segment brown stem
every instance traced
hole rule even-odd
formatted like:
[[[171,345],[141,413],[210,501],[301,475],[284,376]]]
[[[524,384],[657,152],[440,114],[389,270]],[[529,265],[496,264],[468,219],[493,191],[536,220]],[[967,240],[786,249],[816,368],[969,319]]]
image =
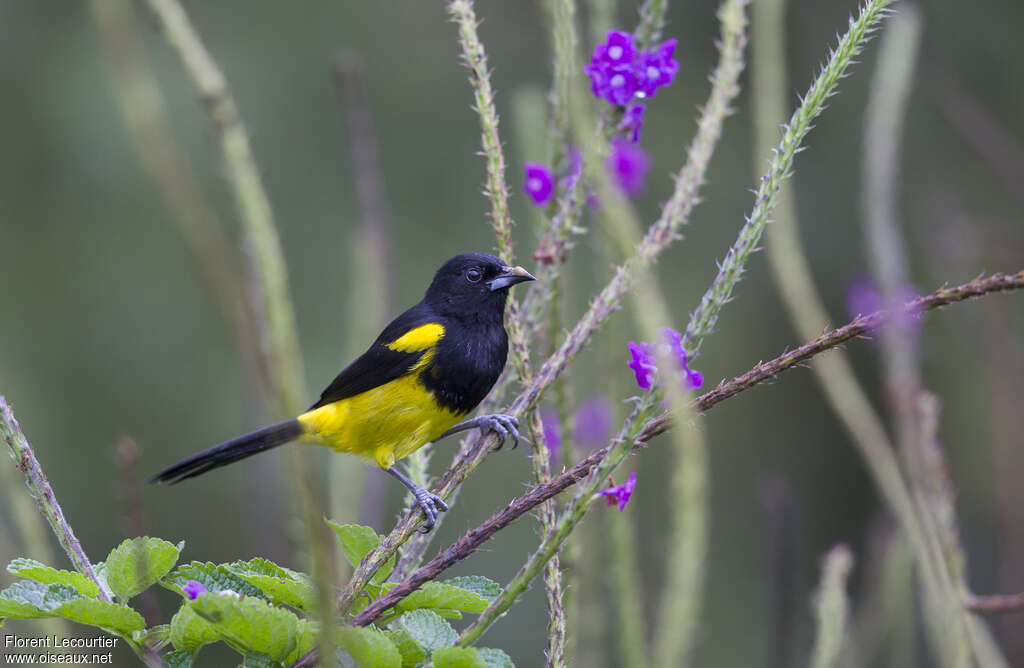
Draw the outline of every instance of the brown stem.
[[[965,607],[976,612],[991,613],[1018,612],[1024,609],[1024,593],[1017,593],[1015,594],[979,595],[973,595],[969,597]]]
[[[434,559],[350,620],[348,624],[365,626],[423,584],[471,554],[495,533],[522,515],[584,478],[610,452],[611,446],[606,446],[547,483],[537,485],[479,526],[466,534]],[[696,411],[705,412],[716,404],[775,376],[807,359],[882,326],[891,316],[890,312],[880,311],[867,316],[860,316],[849,324],[821,335],[818,339],[766,363],[760,363],[746,373],[697,398],[693,404]],[[905,312],[913,314],[994,292],[1024,288],[1024,270],[1011,275],[996,274],[988,278],[981,278],[953,288],[942,288],[931,294],[910,301],[904,307]],[[638,443],[643,443],[669,429],[668,415],[661,415],[649,421],[638,437]]]

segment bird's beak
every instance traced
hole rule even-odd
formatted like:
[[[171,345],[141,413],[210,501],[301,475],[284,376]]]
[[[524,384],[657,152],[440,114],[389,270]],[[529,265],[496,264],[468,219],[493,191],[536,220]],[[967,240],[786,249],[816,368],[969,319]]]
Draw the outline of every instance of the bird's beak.
[[[503,268],[502,272],[488,283],[491,291],[496,291],[523,282],[537,280],[534,276],[521,267],[517,266],[512,268],[507,267]]]

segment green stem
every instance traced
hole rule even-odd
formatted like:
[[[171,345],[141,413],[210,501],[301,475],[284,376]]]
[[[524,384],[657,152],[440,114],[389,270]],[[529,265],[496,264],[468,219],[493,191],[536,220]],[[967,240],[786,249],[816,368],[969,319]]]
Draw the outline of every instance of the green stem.
[[[143,166],[157,186],[170,215],[170,221],[199,266],[200,274],[224,321],[233,328],[244,362],[251,370],[251,375],[267,388],[269,381],[254,326],[254,314],[245,302],[245,287],[238,271],[238,260],[225,237],[223,223],[207,203],[201,185],[171,130],[163,97],[148,65],[135,25],[132,4],[126,0],[91,0],[90,9],[107,53],[121,114]]]
[[[645,640],[645,618],[640,594],[642,590],[640,572],[637,562],[637,529],[633,513],[608,512],[602,519],[611,547],[611,559],[606,568],[609,573],[616,616],[616,645],[619,657],[618,666],[652,666]]]
[[[98,599],[107,602],[112,601],[97,577],[90,562],[66,519],[53,491],[32,449],[13,414],[12,409],[3,396],[0,396],[0,436],[8,447],[10,456],[24,476],[27,487],[40,512],[45,518],[77,571],[96,583],[99,588]]]
[[[247,242],[253,254],[253,265],[257,273],[265,312],[267,345],[274,377],[278,412],[287,415],[297,414],[303,406],[304,382],[298,347],[294,313],[289,291],[284,259],[269,200],[261,180],[248,136],[223,74],[207,51],[178,0],[148,0],[170,45],[178,52],[187,74],[205,102],[217,131],[219,142],[230,176],[236,203]]]
[[[817,635],[810,664],[812,668],[833,668],[838,665],[846,632],[847,622],[849,615],[849,602],[845,590],[848,577],[853,565],[852,551],[845,545],[838,545],[830,550],[826,555],[823,563],[821,581],[816,595],[815,608],[817,620]]]
[[[257,279],[254,283],[260,302],[264,340],[270,360],[271,386],[276,399],[276,411],[282,415],[295,415],[303,410],[305,389],[304,371],[299,353],[294,308],[289,292],[285,262],[269,199],[262,182],[247,132],[223,74],[205,47],[178,0],[147,0],[168,42],[177,52],[188,76],[206,104],[215,127],[232,186],[247,247],[251,254],[251,266]],[[288,450],[292,467],[292,492],[298,500],[298,510],[303,521],[311,569],[318,593],[321,628],[329,629],[334,560],[329,556],[334,545],[322,520],[323,512],[305,448],[292,447]],[[328,633],[320,633],[321,647],[325,657],[333,657]]]
[[[830,55],[829,59],[790,119],[783,136],[771,160],[768,172],[761,178],[751,213],[747,217],[736,241],[727,253],[714,280],[691,317],[688,335],[682,343],[687,350],[697,350],[704,335],[712,331],[721,308],[728,302],[741,276],[747,260],[756,248],[766,224],[775,206],[778,192],[790,174],[794,158],[806,136],[813,126],[813,121],[824,109],[826,100],[835,93],[839,82],[870,35],[884,17],[891,0],[869,0],[855,20],[851,19],[849,28]],[[689,332],[703,333],[695,339]]]
[[[641,50],[651,48],[660,37],[665,24],[665,16],[668,6],[668,0],[646,0],[639,10],[640,16],[640,23],[634,32],[637,48]]]
[[[697,133],[689,148],[687,161],[677,177],[675,191],[656,222],[649,228],[634,257],[615,269],[612,278],[591,301],[590,306],[556,350],[545,362],[507,410],[510,414],[519,415],[536,405],[539,399],[601,326],[619,307],[622,299],[632,288],[631,269],[635,263],[652,261],[678,237],[678,231],[688,220],[694,206],[716,143],[733,99],[739,90],[737,80],[742,69],[743,27],[743,0],[728,0],[719,15],[723,20],[723,37],[720,47],[721,58],[712,77],[712,90],[699,121]],[[340,594],[338,608],[346,612],[373,575],[414,534],[421,521],[421,513],[410,513],[366,556]],[[483,435],[463,451],[433,492],[445,498],[480,464],[495,440],[494,435]]]

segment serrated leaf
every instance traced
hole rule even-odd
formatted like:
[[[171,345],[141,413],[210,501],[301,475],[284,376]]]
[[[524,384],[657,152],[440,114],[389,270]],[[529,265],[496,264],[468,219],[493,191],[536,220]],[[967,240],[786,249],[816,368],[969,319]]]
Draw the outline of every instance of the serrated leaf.
[[[108,583],[107,578],[107,570],[105,562],[99,562],[93,565],[93,570],[99,583],[101,588],[108,598],[113,599],[115,596]]]
[[[240,597],[224,594],[204,593],[188,604],[197,614],[216,628],[222,639],[241,654],[253,652],[265,654],[280,662],[294,652],[298,642],[299,618],[289,611],[273,606],[263,599],[252,597]]]
[[[403,668],[414,668],[426,659],[426,653],[423,648],[409,632],[403,628],[395,630],[385,630],[384,632],[396,647],[401,655]]]
[[[514,664],[508,654],[501,649],[491,648],[477,648],[477,651],[486,663],[489,668],[515,668]]]
[[[162,585],[183,596],[181,589],[190,579],[201,583],[207,591],[215,593],[223,591],[233,591],[248,597],[266,598],[261,590],[231,572],[228,565],[194,561],[180,566],[161,581]]]
[[[452,646],[456,642],[458,635],[449,623],[443,619],[435,612],[431,610],[422,609],[409,612],[401,617],[400,627],[409,633],[416,642],[428,653],[440,648]]]
[[[458,587],[476,594],[487,600],[488,602],[492,602],[500,596],[503,590],[502,586],[498,583],[484,576],[461,576],[442,581],[446,584]]]
[[[343,553],[353,568],[357,568],[365,556],[379,545],[381,539],[371,527],[354,524],[340,524],[326,519],[327,523],[337,536]],[[371,579],[372,583],[378,584],[386,580],[392,571],[395,563],[394,554]]]
[[[334,635],[334,639],[338,647],[346,651],[360,668],[401,668],[402,659],[398,649],[390,639],[382,632],[374,627],[359,627],[345,626],[337,629]]]
[[[169,572],[178,560],[183,543],[176,545],[162,539],[146,537],[140,537],[126,540],[112,550],[105,561],[107,583],[120,601],[126,601],[149,587]]]
[[[475,648],[448,647],[436,650],[432,653],[431,658],[434,668],[489,668],[487,663]]]
[[[178,650],[165,654],[162,658],[164,668],[191,668],[193,661],[193,654],[185,650]]]
[[[69,620],[109,630],[119,635],[129,636],[134,632],[145,628],[145,620],[138,612],[127,606],[94,599],[78,598],[62,604],[54,609],[54,613]]]
[[[191,606],[185,603],[172,618],[170,625],[170,641],[177,650],[187,651],[192,655],[205,645],[219,641],[221,637],[217,629],[194,611]]]
[[[302,611],[309,611],[315,606],[316,598],[312,583],[306,574],[287,569],[265,559],[256,558],[247,562],[236,562],[227,566],[230,572],[258,588],[270,598],[272,602],[289,606]]]
[[[424,608],[438,610],[452,610],[475,613],[483,612],[489,606],[489,601],[481,595],[457,586],[440,582],[427,582],[396,605],[396,609],[401,612]]]
[[[55,569],[33,559],[16,558],[7,567],[8,571],[20,577],[30,579],[45,584],[52,584],[57,583],[71,586],[81,594],[88,597],[98,597],[99,589],[98,585],[87,577],[77,572]]]
[[[80,593],[72,587],[59,583],[45,584],[30,580],[26,580],[15,583],[0,593],[0,617],[24,619],[30,619],[56,616],[55,609],[61,604],[81,597]]]

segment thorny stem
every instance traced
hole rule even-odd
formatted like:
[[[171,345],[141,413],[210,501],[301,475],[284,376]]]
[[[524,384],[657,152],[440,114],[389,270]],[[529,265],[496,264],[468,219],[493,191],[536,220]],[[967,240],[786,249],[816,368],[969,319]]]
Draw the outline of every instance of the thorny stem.
[[[424,583],[437,577],[440,573],[473,553],[495,533],[538,505],[587,477],[620,445],[622,430],[611,444],[595,452],[568,470],[542,485],[536,485],[478,527],[470,531],[431,561],[349,621],[353,625],[367,625]],[[817,355],[884,326],[895,315],[887,311],[879,311],[856,319],[844,326],[823,334],[814,341],[805,344],[768,362],[759,363],[747,372],[694,399],[692,406],[695,411],[703,413],[722,401],[751,388]],[[914,314],[997,292],[1024,289],[1024,269],[1012,275],[998,274],[951,288],[943,288],[905,304],[901,310],[907,314]],[[646,442],[670,427],[669,417],[664,414],[648,420],[636,431],[634,447]],[[638,411],[634,411],[626,421],[625,430],[636,418]]]
[[[245,302],[245,286],[237,268],[238,260],[225,237],[223,223],[207,202],[200,183],[172,133],[161,92],[145,59],[141,41],[134,25],[134,12],[130,0],[92,0],[90,9],[106,50],[122,116],[143,165],[158,188],[169,213],[170,220],[198,265],[201,275],[225,323],[233,327],[244,362],[265,391],[269,383],[267,370],[254,327],[252,310]]]
[[[712,77],[712,89],[698,124],[698,130],[689,150],[687,161],[676,179],[676,189],[657,222],[652,225],[632,261],[650,262],[677,237],[677,230],[688,221],[711,156],[732,101],[738,90],[737,80],[742,67],[742,36],[732,29],[723,31],[720,60]],[[632,287],[630,271],[631,261],[615,269],[613,277],[592,301],[589,307],[553,355],[548,358],[507,410],[517,416],[535,405],[543,393],[561,373],[605,320],[618,309],[622,299]],[[416,530],[421,520],[419,513],[409,513],[376,548],[366,556],[344,588],[339,598],[339,610],[344,613],[376,572]],[[494,435],[483,435],[461,451],[457,460],[444,476],[434,491],[445,498],[480,464],[495,441]]]
[[[650,48],[660,37],[664,26],[668,0],[646,0],[639,10],[640,16],[640,22],[635,32],[637,48],[642,50]]]
[[[178,0],[149,0],[149,4],[159,21],[167,40],[178,53],[188,75],[199,92],[216,127],[221,148],[231,177],[236,203],[247,242],[253,254],[254,269],[258,272],[266,319],[265,341],[271,360],[278,411],[287,415],[297,414],[301,409],[305,386],[298,348],[294,313],[290,297],[284,259],[269,200],[262,183],[248,136],[223,74],[207,51]]]
[[[23,475],[30,494],[35,500],[40,513],[45,517],[76,570],[97,584],[99,588],[99,599],[106,602],[111,602],[110,597],[96,575],[91,564],[67,520],[33,451],[14,416],[11,408],[4,397],[0,394],[0,434],[7,446],[11,457]]]
[[[178,0],[148,0],[170,45],[178,52],[187,74],[198,91],[216,128],[221,150],[230,175],[236,204],[255,276],[258,295],[262,300],[262,335],[270,359],[271,381],[279,415],[297,415],[302,409],[305,384],[302,362],[299,353],[294,308],[290,297],[285,262],[269,199],[262,182],[247,132],[223,74],[205,47]],[[322,628],[328,628],[331,608],[330,593],[333,589],[330,556],[334,544],[328,539],[306,450],[302,448],[289,448],[292,470],[292,493],[296,496],[309,548],[311,568],[317,587]],[[329,634],[321,633],[321,644],[324,651],[330,650]]]
[[[712,284],[702,298],[699,306],[693,313],[683,347],[688,350],[698,350],[701,341],[690,336],[691,331],[710,333],[713,329],[721,308],[727,303],[742,274],[746,261],[755,249],[775,205],[776,197],[783,183],[790,175],[794,157],[799,150],[803,140],[810,131],[814,120],[824,109],[826,100],[835,93],[838,83],[859,52],[870,34],[886,14],[885,9],[891,0],[870,0],[862,9],[856,20],[851,18],[849,29],[831,53],[828,61],[792,116],[771,161],[768,172],[762,176],[753,208],[733,245],[727,253]]]
[[[459,38],[463,59],[470,71],[476,109],[481,122],[483,150],[487,160],[487,176],[485,192],[492,205],[491,221],[495,232],[499,255],[506,265],[512,265],[514,254],[511,243],[511,220],[508,210],[508,189],[505,180],[505,160],[498,132],[498,118],[494,105],[485,50],[477,34],[477,21],[471,0],[452,0],[448,6],[449,13],[459,28]],[[562,603],[561,576],[558,560],[548,562],[545,581],[549,615],[549,636],[548,657],[549,667],[558,668],[564,665],[565,613]],[[518,301],[510,295],[508,299],[506,322],[513,365],[523,383],[530,383],[533,375]],[[550,480],[549,452],[544,442],[539,414],[535,408],[527,415],[534,438],[533,464],[535,477],[539,484]],[[550,530],[555,514],[554,501],[549,501],[542,506],[540,517],[543,532]]]

